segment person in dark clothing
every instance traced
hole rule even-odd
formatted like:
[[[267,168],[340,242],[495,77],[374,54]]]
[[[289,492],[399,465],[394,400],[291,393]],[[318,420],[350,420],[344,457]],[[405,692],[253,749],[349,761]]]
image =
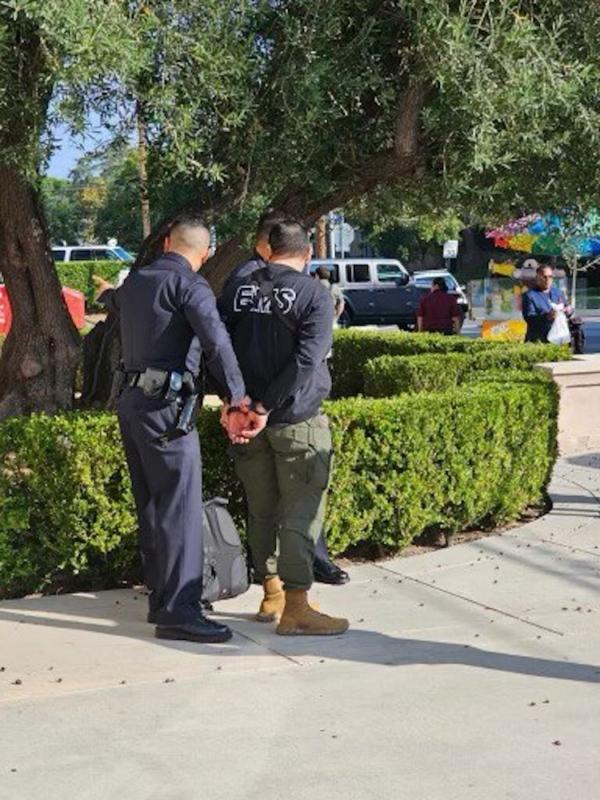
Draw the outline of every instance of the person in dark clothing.
[[[557,313],[556,306],[561,306],[568,316],[571,310],[562,291],[553,285],[554,280],[553,269],[549,266],[537,264],[536,271],[536,285],[522,295],[522,311],[527,327],[525,341],[530,342],[547,342],[551,328]]]
[[[222,294],[224,297],[239,280],[250,275],[258,269],[266,267],[271,253],[269,238],[270,233],[274,226],[287,218],[280,212],[269,210],[260,217],[257,228],[254,252],[251,258],[234,269],[229,275]],[[314,581],[334,585],[343,585],[350,581],[350,575],[334,563],[329,554],[325,537],[324,531],[321,531],[315,545],[314,568]]]
[[[321,405],[332,387],[326,358],[332,344],[333,306],[328,292],[304,272],[312,251],[306,230],[295,220],[276,223],[269,234],[271,254],[267,265],[228,285],[220,300],[221,315],[227,325],[247,388],[253,399],[252,410],[267,419],[267,427],[246,445],[232,447],[236,471],[244,485],[248,506],[248,541],[256,574],[263,581],[264,595],[257,617],[261,622],[280,620],[276,632],[281,635],[339,635],[348,629],[348,621],[323,615],[309,606],[307,594],[313,582],[314,543],[322,531],[331,461],[331,437],[328,419],[321,413]]]
[[[118,290],[100,281],[100,301],[118,315],[122,339],[123,383],[117,402],[117,412],[137,510],[145,582],[150,590],[148,621],[156,625],[156,638],[193,640],[199,642],[225,642],[233,635],[227,626],[204,617],[201,608],[203,566],[201,460],[197,431],[191,426],[180,430],[182,405],[196,394],[199,360],[203,353],[210,373],[230,406],[249,408],[245,385],[226,329],[220,318],[212,289],[197,272],[207,258],[210,239],[208,230],[197,217],[183,217],[174,223],[165,241],[165,252],[154,264],[132,271]],[[260,428],[265,424],[252,414],[244,428]]]
[[[431,291],[421,299],[417,315],[417,331],[422,332],[431,332],[442,333],[447,335],[460,333],[460,315],[456,297],[448,293],[448,287],[443,277],[435,277],[432,282]]]

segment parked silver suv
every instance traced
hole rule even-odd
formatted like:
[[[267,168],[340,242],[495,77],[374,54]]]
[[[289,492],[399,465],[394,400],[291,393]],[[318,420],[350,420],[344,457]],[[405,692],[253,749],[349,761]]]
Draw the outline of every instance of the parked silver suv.
[[[326,267],[330,273],[332,283],[337,285],[342,289],[345,300],[345,311],[339,323],[344,326],[382,324],[394,324],[401,328],[411,328],[415,326],[418,303],[424,292],[410,282],[410,275],[400,261],[394,259],[374,258],[353,258],[351,259],[319,259],[311,261],[308,269],[312,275],[319,266]]]
[[[52,254],[55,262],[88,261],[112,260],[130,263],[134,261],[133,255],[118,245],[113,246],[107,245],[84,245],[82,246],[56,246],[52,247]]]

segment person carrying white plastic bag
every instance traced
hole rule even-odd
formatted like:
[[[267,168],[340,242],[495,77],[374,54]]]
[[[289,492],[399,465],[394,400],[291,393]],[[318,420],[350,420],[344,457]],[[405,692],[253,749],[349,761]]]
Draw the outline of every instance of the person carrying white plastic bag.
[[[526,342],[548,342],[566,344],[570,343],[570,335],[567,317],[571,312],[564,294],[558,287],[554,286],[554,273],[551,267],[539,264],[532,258],[527,263],[530,268],[535,268],[536,272],[535,285],[524,293],[522,300],[522,312],[527,325]]]

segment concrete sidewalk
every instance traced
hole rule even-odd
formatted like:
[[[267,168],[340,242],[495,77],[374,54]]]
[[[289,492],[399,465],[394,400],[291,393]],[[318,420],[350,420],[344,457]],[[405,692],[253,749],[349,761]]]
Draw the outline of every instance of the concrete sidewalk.
[[[600,791],[600,454],[563,459],[557,466],[551,490],[555,507],[550,515],[505,534],[421,556],[354,567],[349,587],[318,587],[314,593],[325,610],[350,616],[352,631],[335,639],[287,639],[252,620],[260,595],[256,586],[244,597],[220,604],[217,611],[231,623],[237,635],[226,647],[156,641],[145,621],[145,599],[131,590],[0,602],[0,799],[5,800],[153,800],[316,799],[518,800],[597,800]]]

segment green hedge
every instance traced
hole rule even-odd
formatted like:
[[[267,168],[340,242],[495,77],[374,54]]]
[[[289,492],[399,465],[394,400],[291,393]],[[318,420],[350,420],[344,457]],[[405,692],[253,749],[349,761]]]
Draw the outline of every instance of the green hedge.
[[[494,525],[516,517],[523,508],[541,498],[555,457],[557,394],[554,384],[540,378],[508,383],[482,372],[480,382],[450,392],[377,399],[352,398],[328,403],[336,454],[327,521],[329,544],[335,554],[354,544],[370,541],[401,548],[432,525],[454,532],[473,525]],[[39,415],[9,419],[0,425],[0,596],[14,596],[43,589],[112,586],[123,580],[138,578],[134,508],[115,416],[108,413],[73,413],[51,417]],[[243,519],[243,494],[234,476],[217,412],[203,411],[199,424],[203,450],[205,496],[228,496],[240,525]]]
[[[462,353],[432,354],[408,356],[380,356],[367,362],[364,368],[364,394],[373,397],[386,397],[398,394],[422,391],[444,391],[458,386],[473,372],[496,369],[528,369],[538,362],[567,360],[572,357],[569,347],[546,344],[510,344],[508,345],[476,349]]]
[[[112,283],[117,279],[119,272],[129,266],[126,262],[104,260],[100,261],[90,261],[56,262],[55,266],[62,285],[81,291],[85,296],[87,306],[94,306],[95,289],[92,279],[92,275],[97,275]]]
[[[484,349],[489,350],[501,346],[501,343],[491,342],[480,339],[471,339],[459,336],[445,336],[437,334],[418,334],[403,332],[362,331],[355,329],[335,331],[331,363],[333,384],[332,397],[337,398],[354,396],[365,392],[364,377],[367,362],[379,356],[408,356],[438,353],[469,353]]]

